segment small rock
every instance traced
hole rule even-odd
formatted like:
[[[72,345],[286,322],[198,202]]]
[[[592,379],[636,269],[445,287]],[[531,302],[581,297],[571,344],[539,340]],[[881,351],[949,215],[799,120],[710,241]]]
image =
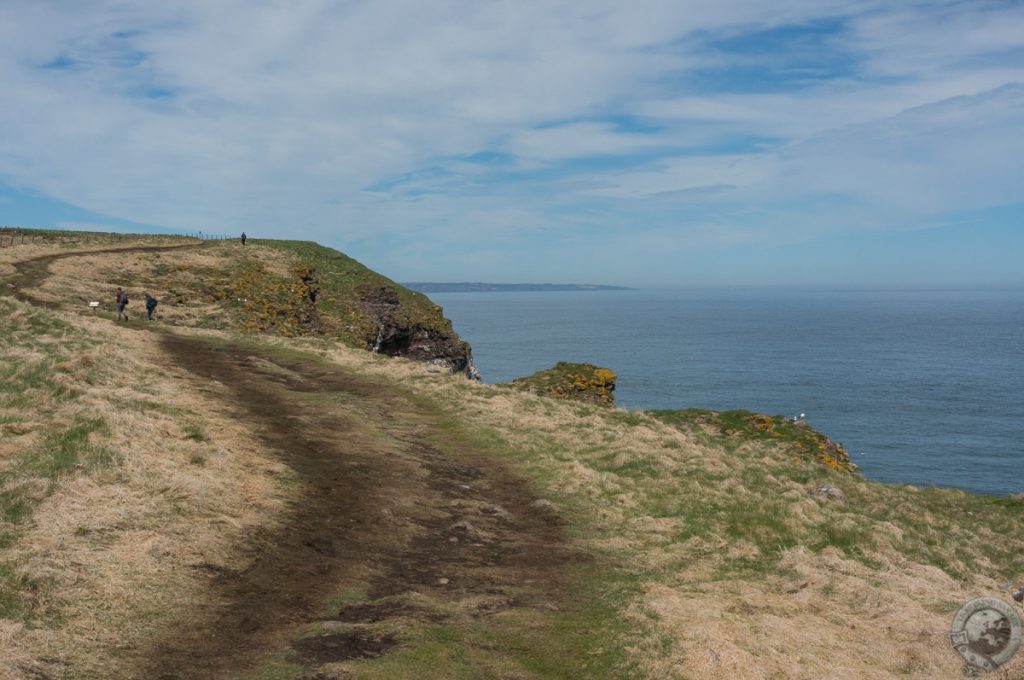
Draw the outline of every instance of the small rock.
[[[446,585],[450,582],[448,578],[442,578],[444,577],[437,579],[437,583],[440,585]]]
[[[714,664],[720,660],[720,656],[718,654],[715,650],[710,649],[707,651],[708,661]]]
[[[530,504],[534,507],[541,508],[554,508],[554,504],[550,501],[546,499],[539,499]]]
[[[481,512],[494,516],[502,521],[508,521],[510,517],[509,513],[500,506],[491,504],[484,504],[480,506]]]
[[[459,539],[457,537],[453,536],[449,537],[448,541],[452,543],[458,543]]]
[[[449,527],[449,532],[452,533],[462,535],[468,539],[479,541],[483,541],[488,538],[488,534],[481,530],[471,523],[463,520],[454,524]]]
[[[815,491],[816,495],[823,501],[832,501],[841,504],[846,504],[846,498],[844,492],[839,488],[831,484],[823,483],[816,486]]]

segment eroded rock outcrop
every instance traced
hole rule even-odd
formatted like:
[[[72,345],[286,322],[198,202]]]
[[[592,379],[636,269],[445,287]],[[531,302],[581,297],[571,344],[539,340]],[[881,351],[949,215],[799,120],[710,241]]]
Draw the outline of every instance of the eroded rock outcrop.
[[[370,350],[376,353],[407,358],[426,362],[456,373],[463,373],[471,379],[480,380],[480,374],[473,364],[471,348],[452,328],[450,322],[444,318],[440,307],[436,307],[436,318],[427,323],[409,320],[397,290],[390,286],[379,286],[365,292],[361,299],[362,310],[377,327],[376,336],[367,343]]]
[[[545,396],[597,404],[611,407],[615,406],[614,393],[617,376],[612,370],[585,363],[558,362],[553,368],[540,371],[530,376],[514,380],[511,384],[515,387],[528,390]]]

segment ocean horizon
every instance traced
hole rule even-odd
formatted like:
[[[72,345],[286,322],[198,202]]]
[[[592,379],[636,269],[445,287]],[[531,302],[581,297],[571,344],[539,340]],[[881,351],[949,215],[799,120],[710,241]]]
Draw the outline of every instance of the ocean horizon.
[[[978,493],[1004,494],[1024,491],[1024,481],[1015,474],[1024,457],[1024,290],[1012,288],[782,288],[708,288],[606,290],[602,291],[435,293],[430,295],[473,347],[475,361],[486,382],[507,382],[564,361],[590,362],[613,369],[619,377],[615,395],[619,406],[634,410],[702,408],[717,410],[741,409],[791,417],[804,412],[813,427],[844,445],[867,478],[887,482],[955,487]]]

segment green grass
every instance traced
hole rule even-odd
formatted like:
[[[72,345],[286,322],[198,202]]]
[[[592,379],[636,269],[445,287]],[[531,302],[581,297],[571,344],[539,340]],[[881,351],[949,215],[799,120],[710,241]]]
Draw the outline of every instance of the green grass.
[[[693,408],[671,411],[663,410],[648,411],[648,414],[663,422],[688,431],[698,431],[698,426],[709,426],[718,432],[718,436],[709,435],[701,430],[706,440],[710,439],[718,445],[734,448],[745,442],[778,443],[801,455],[814,457],[835,469],[843,471],[852,471],[856,469],[842,445],[832,441],[826,436],[805,425],[800,425],[781,415],[769,416],[742,410],[736,410],[719,412]]]
[[[454,334],[450,322],[443,317],[442,309],[424,295],[401,286],[390,279],[369,269],[357,261],[342,253],[309,241],[261,240],[259,244],[294,256],[298,262],[315,269],[321,291],[318,307],[322,314],[334,320],[339,338],[351,346],[363,348],[372,343],[376,336],[376,325],[362,310],[361,299],[379,287],[392,288],[397,294],[400,304],[396,320],[409,327],[416,326],[443,334]]]
[[[198,442],[208,442],[212,440],[206,430],[200,425],[196,423],[189,423],[184,426],[183,430],[187,439]]]
[[[55,482],[63,475],[77,468],[90,471],[106,468],[116,462],[116,457],[110,449],[92,444],[88,441],[89,435],[106,430],[106,423],[102,418],[79,419],[65,429],[47,434],[44,438],[37,455],[27,456],[20,461],[18,468],[21,473],[45,478]]]
[[[0,476],[0,517],[8,526],[22,524],[30,514],[34,504],[53,491],[62,477],[76,471],[91,472],[107,468],[117,462],[117,457],[109,448],[93,444],[88,440],[91,434],[102,431],[107,427],[104,419],[79,419],[67,427],[46,434],[38,444],[15,458],[10,465]],[[42,489],[28,489],[17,483],[30,479],[44,480],[45,484]]]
[[[48,311],[20,305],[9,299],[0,299],[0,408],[38,412],[75,397],[80,393],[58,380],[57,364],[77,352],[83,352],[98,344],[95,340],[52,315]]]
[[[639,587],[634,581],[614,581],[602,570],[589,567],[570,567],[569,573],[577,587],[574,600],[557,603],[562,608],[556,612],[543,607],[510,609],[499,616],[476,619],[457,619],[441,624],[421,624],[403,634],[397,647],[382,658],[360,662],[357,677],[371,679],[410,678],[429,680],[494,677],[578,678],[628,678],[640,676],[627,657],[622,645],[623,639],[640,639],[643,632],[623,621],[618,614]]]
[[[7,298],[0,298],[0,400],[0,407],[6,410],[4,428],[7,433],[28,434],[39,429],[41,422],[53,421],[61,406],[81,393],[62,374],[72,370],[77,378],[89,382],[97,370],[90,360],[67,363],[69,359],[96,346],[97,340],[57,318],[47,310],[28,306]],[[0,548],[9,547],[29,524],[35,507],[57,489],[62,479],[75,474],[90,474],[116,464],[116,456],[111,450],[90,441],[90,435],[106,430],[104,419],[82,417],[44,431],[8,460],[0,476]],[[39,585],[19,573],[16,564],[4,560],[0,564],[0,617],[20,617],[30,610],[31,591]]]
[[[57,489],[61,479],[73,474],[87,474],[108,468],[117,462],[117,456],[109,449],[90,442],[90,435],[104,430],[107,424],[101,419],[79,419],[69,426],[46,434],[38,444],[15,458],[9,467],[0,474],[0,548],[7,548],[15,541],[31,518],[34,508]],[[0,561],[0,618],[21,618],[27,614],[26,592],[37,587],[34,582],[19,574],[14,563]]]
[[[289,660],[289,653],[281,653],[260,664],[258,668],[241,676],[242,680],[296,680],[305,677],[305,667]]]
[[[722,573],[755,576],[778,571],[777,556],[788,547],[804,546],[816,553],[831,547],[875,569],[882,557],[898,555],[913,562],[937,567],[956,579],[964,580],[979,572],[996,573],[1008,580],[1024,574],[1024,554],[1019,537],[1024,529],[1024,498],[973,495],[953,489],[933,488],[916,489],[867,481],[855,473],[839,471],[816,460],[823,436],[808,428],[797,427],[781,416],[768,418],[744,411],[716,412],[695,410],[651,412],[655,418],[696,435],[699,440],[729,454],[731,469],[717,474],[698,467],[668,472],[640,458],[617,469],[595,467],[637,480],[645,488],[646,504],[636,513],[678,518],[683,529],[672,538],[679,543],[694,537],[721,536],[731,543],[741,540],[755,544],[762,556],[757,559],[723,560]],[[846,504],[818,501],[820,516],[816,521],[798,521],[791,512],[794,501],[814,497],[813,488],[817,483],[829,483],[845,492]],[[724,483],[741,481],[743,490],[725,491]],[[700,483],[705,492],[687,492],[693,482]],[[709,434],[699,426],[710,423],[715,431]],[[895,527],[897,538],[879,527]],[[793,484],[805,490],[792,497]],[[766,468],[765,457],[776,462]]]

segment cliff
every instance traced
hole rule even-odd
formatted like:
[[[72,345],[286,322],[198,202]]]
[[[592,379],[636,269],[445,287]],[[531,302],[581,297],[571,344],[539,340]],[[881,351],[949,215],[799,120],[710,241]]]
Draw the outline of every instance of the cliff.
[[[479,374],[473,364],[471,346],[457,334],[441,309],[421,293],[413,291],[370,269],[342,253],[312,242],[292,241],[260,241],[259,244],[289,255],[314,272],[319,290],[317,305],[321,316],[331,320],[323,330],[352,345],[390,356],[398,356],[433,364],[478,380]]]

